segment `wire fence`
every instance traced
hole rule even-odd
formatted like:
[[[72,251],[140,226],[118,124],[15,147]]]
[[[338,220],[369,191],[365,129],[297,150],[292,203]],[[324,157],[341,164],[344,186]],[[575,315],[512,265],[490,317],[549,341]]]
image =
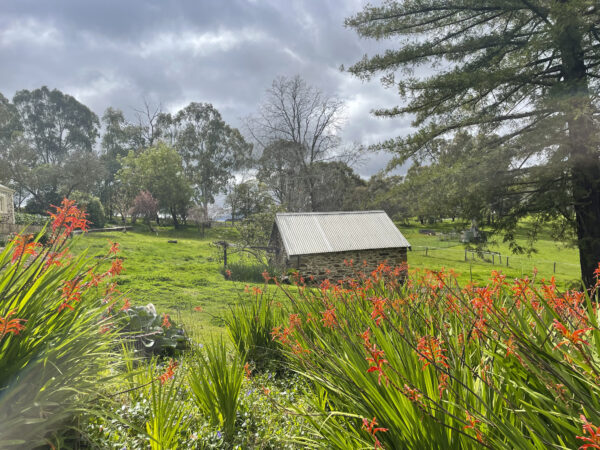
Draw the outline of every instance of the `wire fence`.
[[[529,274],[537,269],[543,276],[558,275],[564,277],[579,277],[579,265],[558,259],[554,260],[539,259],[489,251],[481,251],[466,249],[460,244],[433,247],[429,246],[418,246],[412,247],[411,251],[436,260],[441,262],[445,261],[457,263],[463,263],[471,265],[486,266],[491,268],[508,268],[514,271],[519,271],[523,274]]]

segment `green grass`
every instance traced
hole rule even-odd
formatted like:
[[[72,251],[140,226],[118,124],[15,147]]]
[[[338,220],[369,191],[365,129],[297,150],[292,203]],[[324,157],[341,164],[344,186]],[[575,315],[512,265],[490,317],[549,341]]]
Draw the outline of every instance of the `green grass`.
[[[144,305],[152,302],[159,312],[166,312],[201,339],[214,335],[222,335],[225,331],[223,318],[230,305],[236,304],[244,295],[244,286],[262,286],[262,283],[233,282],[225,279],[222,273],[222,249],[213,245],[215,241],[223,240],[232,241],[236,234],[235,229],[227,225],[218,224],[207,230],[204,238],[196,228],[190,227],[175,230],[170,227],[159,227],[157,233],[152,233],[142,226],[136,226],[134,231],[109,233],[90,233],[76,239],[74,246],[76,252],[88,247],[92,255],[106,251],[109,240],[120,243],[125,270],[118,280],[120,290],[126,293],[133,304]],[[569,248],[545,235],[536,245],[538,252],[528,259],[525,255],[512,255],[506,244],[491,245],[489,249],[503,253],[502,266],[495,257],[495,265],[479,258],[464,262],[464,245],[457,242],[440,241],[438,236],[429,236],[418,233],[421,228],[450,231],[460,225],[447,222],[439,224],[422,226],[415,224],[398,226],[414,248],[407,254],[410,267],[432,269],[451,268],[460,274],[459,281],[463,284],[471,280],[485,282],[493,269],[501,270],[510,277],[531,276],[533,267],[537,267],[542,275],[548,277],[553,273],[553,261],[557,261],[556,276],[559,286],[563,288],[579,280],[578,254],[576,249]],[[250,257],[229,252],[228,262],[235,265],[252,265],[256,262]],[[505,255],[509,255],[509,268],[505,264]],[[177,244],[170,244],[167,240],[177,240]],[[284,298],[278,292],[279,300],[285,302]],[[198,305],[203,311],[194,311]],[[426,257],[425,247],[429,248]]]
[[[229,226],[217,226],[207,231],[204,237],[194,228],[190,227],[179,230],[159,227],[157,234],[146,231],[144,227],[135,227],[134,231],[109,233],[89,233],[75,239],[74,251],[78,252],[86,247],[90,247],[90,255],[105,252],[109,241],[119,242],[121,251],[118,255],[124,259],[123,265],[125,269],[118,281],[120,291],[126,293],[132,304],[142,305],[153,303],[159,312],[165,312],[177,321],[182,323],[198,337],[205,338],[214,334],[221,335],[224,331],[223,317],[229,306],[238,302],[246,284],[253,285],[252,283],[232,282],[225,279],[221,272],[223,266],[221,249],[211,244],[216,240],[232,240],[236,231]],[[243,255],[229,254],[229,262],[235,262],[243,259]],[[176,244],[168,243],[169,240],[177,240]],[[203,309],[199,312],[194,309],[199,306]],[[247,259],[248,264],[254,263],[251,259]]]
[[[441,269],[442,267],[454,269],[459,275],[458,279],[463,284],[470,281],[486,282],[492,270],[500,270],[511,278],[527,275],[531,277],[535,267],[541,275],[547,278],[554,274],[560,287],[565,288],[573,285],[579,287],[580,272],[578,250],[554,240],[546,233],[541,233],[541,238],[534,244],[537,251],[530,256],[512,254],[507,244],[503,243],[501,238],[496,237],[488,244],[489,251],[498,252],[502,255],[501,262],[497,255],[492,260],[492,255],[485,255],[479,256],[469,253],[465,262],[465,246],[457,241],[441,241],[439,236],[430,236],[418,233],[420,229],[425,229],[439,231],[447,233],[455,228],[461,229],[459,224],[448,221],[432,225],[424,225],[412,224],[406,225],[398,224],[399,228],[412,246],[412,250],[408,254],[408,262],[411,267],[416,268]],[[517,237],[520,243],[524,243],[526,239],[526,225],[522,225],[518,231]],[[556,262],[556,272],[554,272],[554,262]],[[505,262],[508,255],[508,268]]]

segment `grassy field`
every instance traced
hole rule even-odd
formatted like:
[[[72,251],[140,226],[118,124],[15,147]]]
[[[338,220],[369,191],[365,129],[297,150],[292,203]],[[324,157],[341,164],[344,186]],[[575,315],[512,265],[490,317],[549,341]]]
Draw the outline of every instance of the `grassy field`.
[[[489,244],[488,251],[500,253],[493,256],[489,254],[478,255],[469,251],[465,262],[465,246],[457,241],[441,241],[439,235],[430,236],[419,233],[421,229],[434,230],[438,232],[449,232],[459,225],[450,222],[446,222],[441,224],[421,226],[416,224],[398,226],[412,246],[412,251],[408,253],[409,265],[416,268],[440,269],[444,267],[453,269],[460,274],[459,281],[464,282],[474,281],[481,282],[486,282],[492,270],[500,270],[511,278],[527,275],[531,277],[535,268],[539,271],[539,276],[548,278],[554,275],[560,287],[565,288],[573,286],[579,287],[580,272],[579,267],[579,257],[577,249],[554,240],[547,233],[541,233],[540,238],[535,244],[536,252],[530,256],[512,254],[507,243],[502,243],[502,238],[495,238],[497,242]],[[526,225],[522,225],[517,234],[517,239],[524,244],[526,240]]]
[[[120,290],[125,293],[133,304],[153,303],[158,311],[170,314],[172,318],[183,322],[186,328],[201,338],[224,332],[223,316],[229,306],[244,297],[244,287],[253,283],[227,281],[222,274],[222,251],[211,243],[220,240],[232,240],[235,236],[235,228],[218,223],[202,237],[196,228],[190,227],[175,231],[170,227],[159,228],[157,233],[148,232],[144,226],[137,226],[133,232],[91,233],[75,238],[74,251],[81,251],[88,246],[91,255],[105,252],[111,240],[120,244],[125,270],[118,280]],[[449,231],[455,224],[446,223],[433,226],[403,225],[398,226],[414,248],[407,254],[410,267],[432,269],[451,268],[460,274],[461,284],[472,280],[485,283],[492,269],[501,270],[510,277],[530,276],[534,267],[538,268],[541,276],[550,277],[553,272],[553,261],[557,261],[556,276],[559,286],[565,287],[578,279],[577,251],[545,237],[537,243],[538,252],[530,258],[510,254],[507,246],[502,244],[490,246],[491,250],[500,252],[503,256],[501,265],[498,257],[494,257],[495,264],[479,257],[464,262],[464,246],[457,242],[441,241],[438,236],[428,236],[418,232],[423,228]],[[229,262],[240,261],[243,256],[230,254]],[[509,258],[509,267],[505,263],[507,254]],[[252,264],[252,259],[245,259],[248,264]],[[200,305],[201,311],[194,310]],[[167,241],[177,240],[176,244]]]

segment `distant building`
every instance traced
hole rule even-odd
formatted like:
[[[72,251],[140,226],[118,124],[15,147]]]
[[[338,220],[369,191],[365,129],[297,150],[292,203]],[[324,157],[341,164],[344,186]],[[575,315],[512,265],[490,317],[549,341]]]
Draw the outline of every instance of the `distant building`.
[[[14,205],[13,199],[14,191],[6,186],[0,185],[0,223],[7,224],[15,224]]]
[[[369,273],[385,260],[392,268],[407,262],[407,250],[411,246],[384,211],[355,211],[350,212],[284,213],[277,214],[271,235],[269,246],[275,250],[270,262],[282,270],[295,269],[306,279],[312,276],[317,282],[326,278],[335,280],[354,275],[357,270]],[[353,261],[354,268],[343,262]]]

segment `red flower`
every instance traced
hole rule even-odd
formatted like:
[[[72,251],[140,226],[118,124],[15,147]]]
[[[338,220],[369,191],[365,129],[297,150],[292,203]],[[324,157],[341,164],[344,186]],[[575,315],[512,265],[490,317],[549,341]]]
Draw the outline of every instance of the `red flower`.
[[[265,270],[262,274],[263,278],[266,281],[264,282],[268,282],[271,278],[269,275],[268,271]]]
[[[116,255],[119,251],[119,245],[121,245],[117,242],[112,243],[114,242],[109,241],[109,243],[111,246],[108,253],[110,254],[114,254]]]
[[[336,324],[337,324],[337,320],[335,308],[331,308],[326,310],[322,312],[323,316],[324,317],[320,320],[322,321],[324,326],[333,329]]]
[[[202,306],[196,306],[195,308],[194,306],[194,311],[199,312],[201,312],[203,310]]]
[[[293,330],[301,327],[301,320],[299,316],[299,314],[290,314],[289,317],[289,326],[290,330]]]
[[[376,321],[376,325],[379,326],[382,319],[385,319],[385,315],[384,308],[386,303],[386,299],[377,298],[372,299],[373,305],[373,310],[371,314],[371,318]]]
[[[129,300],[130,299],[125,299],[124,304],[120,309],[122,311],[127,311],[131,308],[131,304]]]
[[[11,262],[14,263],[20,259],[24,255],[36,255],[36,249],[42,245],[36,242],[28,242],[33,239],[33,235],[24,236],[20,235],[16,235],[12,242],[14,247],[13,248],[13,252]]]
[[[2,340],[6,334],[11,333],[14,335],[18,335],[26,327],[22,324],[27,320],[17,318],[13,319],[9,318],[16,312],[14,310],[9,312],[4,318],[0,316],[0,340]]]
[[[55,209],[55,213],[49,212],[49,213],[53,221],[51,225],[54,233],[60,228],[64,227],[63,235],[68,236],[76,229],[87,230],[89,222],[86,219],[86,213],[78,209],[74,201],[64,198],[60,206],[50,205]]]
[[[169,315],[167,314],[163,314],[163,321],[161,325],[161,326],[166,328],[170,328],[172,325],[169,320]]]
[[[587,421],[586,417],[583,415],[579,416],[583,422],[583,426],[582,426],[584,434],[588,433],[591,437],[583,436],[577,436],[575,437],[588,443],[583,445],[579,449],[587,449],[589,448],[600,449],[600,426],[596,426]]]
[[[118,258],[113,260],[111,267],[108,271],[109,274],[113,276],[117,276],[118,275],[124,270],[122,264],[123,260]]]
[[[178,365],[178,363],[172,359],[170,359],[169,364],[163,374],[159,376],[159,378],[162,384],[165,384],[168,380],[173,378],[175,374],[175,370]]]
[[[476,424],[481,422],[472,416],[471,416],[467,410],[466,415],[467,426],[466,424],[463,428],[464,429],[472,429],[475,431],[477,439],[479,442],[483,442],[483,437],[481,433],[477,428]]]
[[[388,363],[388,361],[382,357],[384,356],[384,350],[377,350],[376,345],[374,344],[369,350],[371,357],[367,357],[366,360],[370,363],[370,367],[367,369],[367,373],[378,372],[378,384],[381,385],[381,378],[384,377],[387,384],[388,380],[387,376],[383,370],[383,365]]]
[[[448,357],[444,355],[445,349],[441,347],[444,341],[431,336],[422,336],[417,345],[418,356],[420,361],[425,363],[422,367],[423,370],[432,363],[438,363],[447,368],[450,367],[446,361]]]
[[[379,432],[387,432],[389,429],[381,427],[376,427],[377,423],[376,419],[374,416],[371,421],[365,418],[362,419],[363,421],[362,429],[366,430],[375,439],[374,446],[375,449],[379,448],[383,448],[380,442],[375,434]]]
[[[247,361],[244,366],[244,374],[247,379],[249,379],[251,376],[252,369],[251,369],[249,364]]]
[[[576,330],[572,332],[568,330],[565,326],[556,319],[554,319],[554,328],[560,331],[564,338],[556,347],[559,347],[567,343],[571,343],[576,345],[582,343],[588,345],[589,343],[582,339],[582,335],[593,328],[584,328]]]

